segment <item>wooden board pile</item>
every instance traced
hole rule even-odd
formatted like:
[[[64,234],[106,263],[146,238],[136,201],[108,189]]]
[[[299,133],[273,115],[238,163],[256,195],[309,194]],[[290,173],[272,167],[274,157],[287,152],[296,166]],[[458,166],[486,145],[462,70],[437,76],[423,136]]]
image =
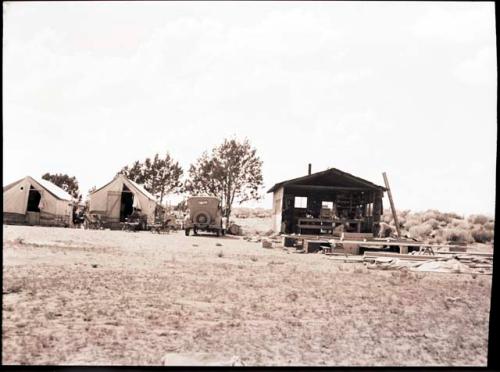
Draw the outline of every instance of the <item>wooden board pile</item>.
[[[408,268],[413,271],[421,271],[444,272],[461,273],[492,274],[493,260],[493,254],[489,255],[481,254],[477,255],[473,253],[446,255],[441,254],[433,255],[415,255],[380,252],[364,252],[363,261],[370,264],[369,268],[388,269],[400,269],[404,267]]]

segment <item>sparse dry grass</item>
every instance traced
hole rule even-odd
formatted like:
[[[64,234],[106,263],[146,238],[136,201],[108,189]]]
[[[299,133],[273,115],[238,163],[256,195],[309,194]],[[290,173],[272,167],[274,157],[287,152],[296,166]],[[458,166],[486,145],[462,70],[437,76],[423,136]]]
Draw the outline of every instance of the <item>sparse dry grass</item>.
[[[260,245],[232,237],[218,238],[211,236],[186,237],[181,233],[168,235],[9,226],[4,228],[4,267],[3,340],[3,364],[55,364],[158,365],[166,353],[207,352],[224,361],[227,355],[237,355],[247,365],[485,365],[486,358],[491,276],[477,276],[368,270],[361,264],[336,264],[322,255],[289,254],[279,249],[262,249]],[[30,244],[18,244],[15,239],[23,239]],[[223,250],[215,242],[223,243]]]

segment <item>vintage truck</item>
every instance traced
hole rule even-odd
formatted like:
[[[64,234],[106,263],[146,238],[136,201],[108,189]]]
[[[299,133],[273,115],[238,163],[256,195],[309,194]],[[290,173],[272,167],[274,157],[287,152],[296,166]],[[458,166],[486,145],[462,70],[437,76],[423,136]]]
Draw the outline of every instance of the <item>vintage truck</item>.
[[[188,213],[184,220],[184,225],[185,235],[189,236],[191,229],[195,235],[197,235],[198,231],[203,231],[212,232],[219,236],[225,234],[225,226],[223,222],[221,202],[218,198],[214,197],[197,196],[188,198],[186,203],[188,208]]]

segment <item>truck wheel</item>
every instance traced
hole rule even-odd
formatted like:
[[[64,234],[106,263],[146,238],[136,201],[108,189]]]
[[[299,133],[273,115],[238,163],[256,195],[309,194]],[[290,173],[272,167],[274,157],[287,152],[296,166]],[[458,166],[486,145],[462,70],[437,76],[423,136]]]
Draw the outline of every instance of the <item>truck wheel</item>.
[[[189,236],[190,230],[191,229],[187,228],[185,230],[185,236]]]

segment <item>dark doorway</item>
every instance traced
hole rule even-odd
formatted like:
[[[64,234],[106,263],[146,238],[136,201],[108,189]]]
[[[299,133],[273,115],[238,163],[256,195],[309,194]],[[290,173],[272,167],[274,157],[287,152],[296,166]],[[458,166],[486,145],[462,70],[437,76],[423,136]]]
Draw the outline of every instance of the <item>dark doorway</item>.
[[[128,189],[126,185],[123,185],[123,188],[121,196],[120,217],[120,222],[124,222],[126,218],[127,218],[132,214],[133,210],[133,200],[134,196],[132,192]]]
[[[27,208],[28,213],[29,212],[40,212],[39,206],[41,198],[41,195],[39,191],[35,189],[31,185],[29,192]]]

